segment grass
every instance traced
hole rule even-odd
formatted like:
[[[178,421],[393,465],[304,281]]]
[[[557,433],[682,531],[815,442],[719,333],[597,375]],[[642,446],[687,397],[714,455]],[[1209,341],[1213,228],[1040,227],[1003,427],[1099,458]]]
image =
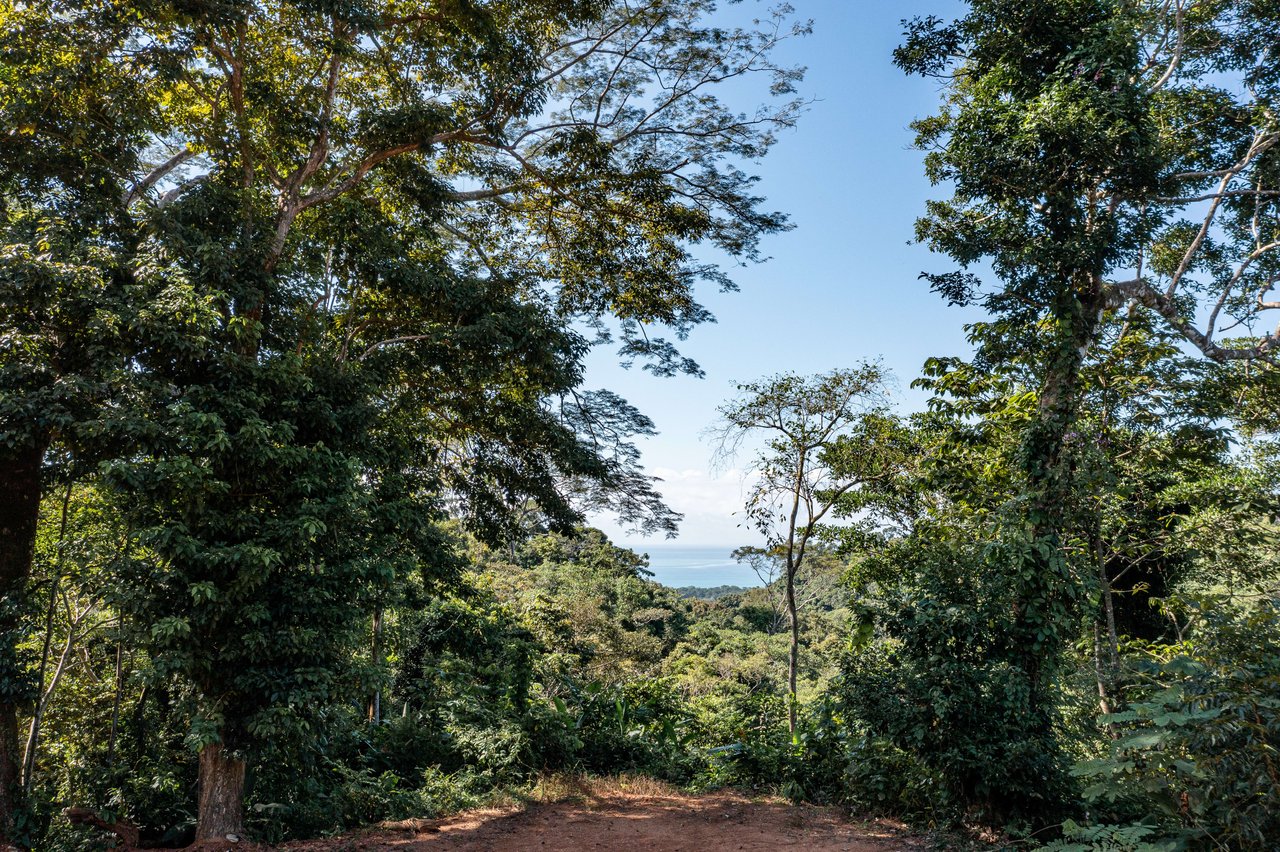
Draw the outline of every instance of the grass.
[[[644,775],[626,773],[608,776],[595,776],[578,773],[551,773],[539,777],[534,783],[528,795],[527,801],[545,804],[559,802],[578,802],[625,796],[634,797],[672,797],[682,795],[682,791],[673,785]]]

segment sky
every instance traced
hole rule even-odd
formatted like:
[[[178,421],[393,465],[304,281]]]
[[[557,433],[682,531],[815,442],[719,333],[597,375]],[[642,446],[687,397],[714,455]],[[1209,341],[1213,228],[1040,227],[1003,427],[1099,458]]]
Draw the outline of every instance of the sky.
[[[712,468],[712,447],[703,433],[716,421],[716,407],[733,395],[735,384],[782,372],[817,373],[877,358],[896,376],[895,402],[902,412],[922,408],[927,397],[909,387],[927,357],[969,353],[962,325],[978,318],[977,311],[950,307],[917,278],[921,272],[953,270],[954,263],[910,241],[927,199],[947,197],[945,187],[932,187],[923,175],[922,152],[912,149],[911,120],[934,113],[941,97],[938,81],[906,76],[892,65],[891,52],[901,39],[901,19],[931,14],[950,19],[961,9],[953,0],[792,0],[798,17],[814,19],[813,35],[786,45],[779,58],[808,68],[800,93],[818,99],[753,172],[762,176],[758,191],[768,199],[767,208],[788,212],[795,229],[765,239],[763,264],[729,270],[741,291],[722,295],[709,286],[698,294],[718,322],[697,327],[680,349],[702,366],[706,377],[656,378],[638,367],[622,369],[609,349],[597,349],[589,359],[585,386],[616,391],[654,420],[659,435],[638,441],[648,473],[664,480],[657,486],[670,506],[685,515],[677,545],[735,547],[760,543],[759,535],[739,523],[749,473],[749,457],[724,472]],[[590,514],[588,520],[619,543],[644,551],[672,543],[633,535],[607,515]],[[728,10],[758,9],[751,1]]]

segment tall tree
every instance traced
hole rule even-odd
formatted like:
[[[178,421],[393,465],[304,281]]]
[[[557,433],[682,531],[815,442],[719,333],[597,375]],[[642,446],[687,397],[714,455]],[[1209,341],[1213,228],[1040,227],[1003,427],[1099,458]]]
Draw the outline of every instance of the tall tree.
[[[877,364],[867,364],[811,377],[784,374],[757,382],[738,385],[738,396],[719,407],[720,421],[714,431],[718,441],[717,454],[723,461],[733,457],[746,440],[758,438],[764,442],[752,461],[752,472],[757,478],[747,498],[746,513],[782,557],[781,580],[790,638],[788,661],[789,730],[794,731],[797,719],[796,692],[801,626],[796,590],[797,578],[820,525],[845,496],[883,474],[876,438],[883,419],[875,415],[885,401],[884,372]]]
[[[894,59],[902,69],[947,80],[942,112],[915,124],[930,178],[954,186],[952,199],[933,202],[918,226],[918,238],[966,266],[989,259],[997,282],[990,289],[966,270],[925,276],[950,302],[981,302],[996,318],[977,327],[979,366],[1023,358],[1035,366],[1037,413],[1024,430],[1020,463],[1026,484],[1009,520],[1025,529],[1025,542],[1009,565],[1015,615],[1011,662],[1025,679],[1027,738],[1052,743],[1049,685],[1088,583],[1068,558],[1062,535],[1081,510],[1072,440],[1078,416],[1082,364],[1099,338],[1105,312],[1124,307],[1148,309],[1210,359],[1274,361],[1280,335],[1263,331],[1232,344],[1219,337],[1228,328],[1251,329],[1273,309],[1280,230],[1277,103],[1280,74],[1270,56],[1280,24],[1275,4],[1248,2],[1120,2],[1113,0],[1017,3],[1000,0],[974,0],[966,16],[949,25],[936,18],[915,20]]]
[[[917,385],[934,392],[929,411],[913,416],[903,438],[904,461],[897,476],[861,493],[862,522],[845,533],[863,557],[853,575],[860,583],[854,609],[861,615],[840,689],[849,714],[926,766],[939,783],[940,802],[998,825],[1010,820],[1042,820],[1075,794],[1063,777],[1061,742],[1073,736],[1070,721],[1047,730],[1027,725],[1025,672],[1016,663],[1023,650],[1010,642],[1017,633],[1018,560],[1026,540],[1020,525],[1026,476],[1020,463],[1022,435],[1036,416],[1037,365],[1018,361],[980,367],[956,358],[931,359]],[[1063,510],[1062,545],[1080,586],[1082,617],[1062,629],[1074,647],[1049,696],[1060,707],[1094,675],[1101,712],[1114,712],[1133,686],[1121,664],[1127,639],[1173,638],[1173,627],[1152,603],[1194,583],[1261,591],[1270,560],[1258,557],[1275,534],[1266,521],[1275,512],[1264,471],[1230,448],[1242,435],[1231,426],[1235,398],[1216,387],[1231,372],[1188,354],[1149,327],[1158,318],[1140,315],[1108,321],[1082,372],[1080,403],[1071,441],[1079,497]],[[1092,644],[1092,662],[1079,654]]]
[[[8,837],[18,803],[16,719],[20,708],[35,699],[29,669],[14,656],[19,641],[29,627],[22,614],[45,478],[42,472],[46,451],[55,443],[85,449],[88,425],[125,372],[126,343],[139,319],[137,306],[155,303],[157,282],[134,274],[128,263],[138,237],[125,209],[122,177],[143,168],[138,155],[156,129],[154,78],[121,57],[131,30],[122,9],[106,5],[76,10],[59,4],[0,4],[0,144],[0,844]]]
[[[787,227],[784,216],[766,211],[740,164],[763,155],[802,107],[790,90],[799,73],[770,61],[772,47],[807,28],[779,13],[744,31],[707,25],[711,0],[446,3],[422,2],[17,3],[4,7],[8,30],[22,33],[2,72],[25,85],[7,106],[6,202],[21,189],[38,203],[79,203],[56,179],[23,183],[50,163],[112,202],[106,214],[82,204],[91,221],[119,222],[121,251],[107,263],[89,263],[90,276],[117,269],[123,283],[153,282],[163,298],[131,291],[130,360],[113,355],[125,393],[100,412],[135,444],[110,477],[146,546],[137,561],[123,564],[116,604],[132,615],[160,671],[184,680],[201,764],[200,838],[240,833],[245,760],[271,743],[307,735],[309,713],[336,689],[339,651],[387,576],[369,557],[391,545],[411,563],[432,563],[429,521],[448,505],[464,511],[481,531],[504,527],[503,513],[532,495],[560,527],[578,518],[568,492],[596,489],[642,523],[672,523],[627,447],[626,434],[651,426],[615,396],[577,392],[588,341],[571,329],[579,320],[620,336],[622,356],[662,373],[698,369],[652,328],[666,324],[678,338],[709,316],[692,295],[699,281],[731,286],[721,271],[690,253],[701,242],[752,260],[760,236]],[[744,116],[715,97],[718,84],[754,73],[767,77],[777,105]],[[48,259],[64,264],[103,241],[77,232],[67,245],[33,250],[22,274]],[[32,485],[44,444],[23,433],[12,483]],[[51,57],[75,57],[77,102],[45,70]],[[78,160],[65,154],[98,124],[113,130]],[[14,523],[4,541],[17,552],[29,552],[30,529]]]

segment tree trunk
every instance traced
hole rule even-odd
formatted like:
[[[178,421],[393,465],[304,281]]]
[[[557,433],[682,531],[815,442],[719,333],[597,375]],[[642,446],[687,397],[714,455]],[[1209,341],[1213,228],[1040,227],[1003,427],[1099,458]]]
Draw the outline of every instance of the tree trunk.
[[[383,625],[383,610],[381,604],[375,609],[372,628],[373,637],[372,646],[372,661],[375,668],[381,670],[382,664],[382,649],[381,645]],[[368,721],[377,724],[381,723],[381,708],[380,704],[381,694],[380,686],[378,686],[370,697],[367,710]]]
[[[796,532],[801,499],[804,489],[807,455],[803,451],[798,458],[792,492],[793,501],[788,524],[785,570],[786,604],[789,619],[790,637],[788,676],[788,732],[794,734],[797,723],[797,680],[799,637],[798,612],[795,593],[795,579],[803,553],[803,539],[801,543],[800,557],[797,558]],[[810,513],[810,526],[812,526],[812,513]]]
[[[48,664],[50,658],[62,565],[62,551],[66,536],[72,487],[69,482],[63,497],[58,538],[58,548],[46,612],[41,659],[37,679],[36,695],[40,696],[32,718],[23,757],[22,784],[23,796],[29,795],[32,784],[41,723],[46,703],[44,699]],[[59,669],[65,664],[66,654],[61,657]],[[73,628],[69,625],[69,643]]]
[[[1101,631],[1096,619],[1093,626],[1094,662],[1100,712],[1105,715],[1112,712],[1109,687],[1102,655]],[[1114,729],[1109,723],[1106,727],[1109,733]]]
[[[1095,617],[1094,631],[1095,639],[1095,665],[1097,670],[1101,713],[1108,714],[1115,712],[1117,705],[1117,687],[1119,672],[1119,652],[1112,583],[1107,572],[1099,527],[1101,520],[1096,518],[1093,542],[1104,624],[1100,625]],[[1114,724],[1108,723],[1105,729],[1114,740],[1120,734]],[[1105,626],[1105,647],[1103,639],[1103,626]]]
[[[1037,415],[1024,438],[1022,463],[1027,479],[1032,546],[1027,553],[1028,570],[1022,571],[1016,598],[1015,630],[1021,653],[1021,663],[1028,676],[1032,702],[1041,704],[1034,712],[1047,711],[1047,697],[1043,694],[1062,649],[1073,609],[1079,605],[1083,590],[1071,576],[1062,547],[1063,534],[1077,510],[1076,476],[1069,446],[1077,423],[1081,368],[1096,331],[1100,298],[1097,292],[1081,294],[1068,290],[1054,307],[1057,328],[1049,361],[1042,381]]]
[[[209,744],[202,749],[199,756],[199,794],[196,842],[225,840],[228,834],[243,839],[243,802],[246,767],[244,761],[228,756],[222,744]]]
[[[113,701],[112,718],[108,742],[108,750],[107,763],[108,767],[114,769],[116,745],[119,731],[120,715],[123,693],[123,642],[118,641],[116,650],[115,669],[115,688]]]
[[[1115,617],[1113,590],[1111,583],[1104,573],[1102,578],[1103,582],[1103,597],[1104,609],[1107,631],[1107,642],[1109,676],[1112,687],[1114,691],[1120,668],[1118,632]]]
[[[797,681],[799,638],[798,612],[795,593],[795,569],[789,558],[786,577],[786,604],[788,613],[790,630],[790,641],[788,675],[788,714],[789,732],[794,734],[797,723]]]
[[[43,438],[28,445],[5,451],[0,456],[0,680],[19,685],[24,679],[17,670],[16,645],[21,626],[21,600],[32,565],[41,493],[41,470],[46,442]],[[0,845],[12,840],[13,821],[21,801],[20,783],[21,759],[19,749],[17,718],[20,702],[25,696],[16,690],[0,691]]]
[[[1012,617],[1008,636],[1009,660],[1025,679],[1025,691],[1010,713],[1011,722],[1003,736],[1036,755],[1005,771],[1005,777],[1020,777],[1020,782],[994,792],[987,801],[991,816],[999,821],[1008,808],[1025,809],[1030,775],[1040,776],[1041,790],[1050,797],[1067,788],[1066,757],[1055,734],[1053,681],[1069,639],[1078,624],[1076,615],[1085,599],[1086,588],[1076,577],[1063,546],[1064,535],[1080,523],[1078,480],[1072,450],[1078,418],[1081,368],[1094,336],[1099,314],[1090,293],[1079,293],[1065,283],[1053,308],[1054,334],[1042,377],[1037,415],[1024,435],[1020,462],[1026,477],[1027,512],[1024,519],[1031,535],[1022,557],[1011,564]],[[1037,805],[1045,815],[1056,814],[1067,803],[1044,800]]]
[[[20,804],[21,790],[19,780],[19,771],[17,709],[14,704],[0,704],[0,847],[6,847],[14,839],[12,831],[14,817]]]

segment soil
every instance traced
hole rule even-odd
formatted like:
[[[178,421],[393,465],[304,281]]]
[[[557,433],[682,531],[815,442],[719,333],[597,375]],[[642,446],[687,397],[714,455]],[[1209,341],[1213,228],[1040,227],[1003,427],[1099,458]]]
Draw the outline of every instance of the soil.
[[[695,796],[616,790],[579,799],[473,811],[438,820],[410,820],[336,838],[288,843],[278,848],[295,852],[514,852],[622,850],[626,852],[714,852],[739,850],[760,852],[790,849],[824,852],[887,852],[891,850],[921,850],[931,847],[923,838],[910,836],[903,827],[886,821],[862,822],[848,820],[835,809],[790,804],[780,800],[752,798],[734,792]]]

